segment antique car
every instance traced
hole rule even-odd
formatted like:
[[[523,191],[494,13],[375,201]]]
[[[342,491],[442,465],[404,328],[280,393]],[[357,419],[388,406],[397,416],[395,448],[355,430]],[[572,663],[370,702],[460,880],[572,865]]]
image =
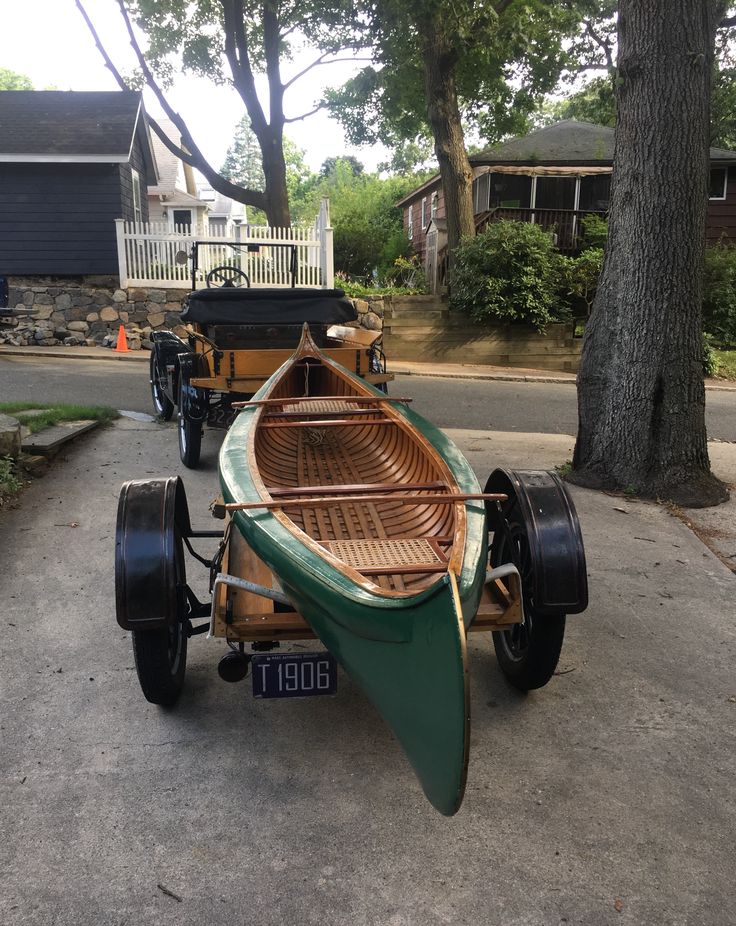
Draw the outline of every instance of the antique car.
[[[185,340],[170,331],[153,331],[150,364],[150,381],[153,405],[157,416],[168,421],[177,409],[180,458],[189,469],[199,464],[203,426],[227,428],[234,418],[233,403],[249,398],[290,357],[298,343],[303,323],[307,322],[317,343],[332,358],[382,390],[393,377],[386,370],[385,357],[381,348],[381,332],[352,327],[358,316],[352,303],[340,289],[296,287],[296,245],[270,242],[264,246],[217,240],[218,248],[231,247],[233,254],[256,247],[283,255],[278,265],[286,268],[286,285],[250,287],[249,275],[234,262],[217,266],[205,273],[200,271],[200,253],[210,242],[194,241],[190,253],[180,252],[176,260],[191,260],[192,288],[184,303],[181,319],[188,332]],[[273,274],[276,281],[284,282],[284,272]],[[203,276],[206,288],[195,288]]]
[[[493,470],[483,492],[469,463],[445,434],[409,408],[410,398],[385,394],[322,351],[305,327],[298,348],[252,398],[239,404],[237,417],[226,435],[219,456],[220,495],[210,509],[224,523],[219,530],[193,530],[181,478],[134,480],[121,488],[116,529],[116,609],[119,626],[131,632],[138,679],[148,702],[173,706],[184,686],[188,640],[202,632],[226,646],[218,667],[223,681],[238,682],[251,671],[254,698],[287,698],[335,694],[338,663],[393,730],[433,807],[452,816],[463,802],[470,745],[470,699],[467,634],[491,631],[499,666],[511,684],[522,691],[543,687],[555,673],[568,615],[587,607],[587,577],[582,537],[572,500],[554,472]],[[209,601],[200,601],[187,580],[185,549],[209,571]],[[194,552],[193,543],[214,545],[213,553]],[[291,641],[311,641],[310,651]]]

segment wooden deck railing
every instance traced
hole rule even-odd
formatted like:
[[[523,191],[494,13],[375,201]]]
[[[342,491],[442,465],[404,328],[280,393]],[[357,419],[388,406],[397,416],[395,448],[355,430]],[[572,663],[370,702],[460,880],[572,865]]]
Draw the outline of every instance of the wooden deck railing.
[[[582,235],[582,227],[581,220],[588,216],[595,215],[601,217],[606,217],[605,211],[497,207],[476,217],[476,232],[480,232],[490,223],[502,220],[529,222],[535,224],[553,233],[556,246],[560,251],[571,252],[579,249]]]

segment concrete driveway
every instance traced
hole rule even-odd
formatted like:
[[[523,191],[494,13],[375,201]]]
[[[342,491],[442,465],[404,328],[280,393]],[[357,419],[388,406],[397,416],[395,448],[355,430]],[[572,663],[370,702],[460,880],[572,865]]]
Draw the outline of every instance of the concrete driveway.
[[[466,800],[458,816],[445,820],[429,806],[393,737],[351,681],[341,674],[337,697],[290,702],[252,700],[249,682],[228,686],[215,673],[221,641],[191,640],[187,684],[177,709],[164,711],[146,703],[137,687],[129,636],[114,623],[113,552],[117,493],[123,479],[180,473],[174,426],[127,421],[83,439],[49,475],[31,486],[16,509],[0,513],[0,621],[2,627],[0,753],[0,922],[5,926],[147,926],[227,924],[350,926],[534,926],[634,924],[638,926],[733,926],[736,906],[736,800],[733,786],[736,716],[734,577],[683,524],[658,507],[573,489],[587,545],[591,606],[586,614],[570,618],[558,674],[544,690],[523,697],[511,691],[498,670],[489,637],[474,635],[470,641],[473,708],[471,760]],[[460,436],[481,476],[504,463],[547,466],[570,457],[567,447]],[[217,490],[213,439],[207,438],[203,471],[183,473],[196,526],[212,527],[206,508]]]

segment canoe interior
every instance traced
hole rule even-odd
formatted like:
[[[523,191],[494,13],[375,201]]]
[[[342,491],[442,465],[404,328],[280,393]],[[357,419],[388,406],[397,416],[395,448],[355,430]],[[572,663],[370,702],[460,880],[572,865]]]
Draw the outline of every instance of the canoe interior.
[[[378,399],[358,381],[315,358],[303,358],[290,366],[268,394],[268,400],[283,400],[283,404],[272,402],[260,409],[254,442],[255,461],[267,497],[299,496],[298,490],[308,487],[312,496],[324,496],[323,487],[336,495],[311,507],[307,496],[299,506],[284,508],[283,513],[295,528],[304,532],[343,562],[359,572],[385,594],[414,592],[435,583],[452,562],[454,569],[461,567],[464,538],[463,505],[443,503],[419,503],[420,496],[459,491],[449,468],[420,432],[408,425],[390,402]],[[338,494],[344,489],[344,495],[372,494],[367,502],[341,502]],[[389,486],[405,497],[410,494],[409,504],[380,495]],[[365,402],[351,402],[351,397],[371,397]]]

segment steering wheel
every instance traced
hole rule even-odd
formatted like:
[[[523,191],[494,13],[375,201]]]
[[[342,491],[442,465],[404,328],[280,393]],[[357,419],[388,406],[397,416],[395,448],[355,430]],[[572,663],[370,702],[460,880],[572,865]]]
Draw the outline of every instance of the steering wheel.
[[[209,271],[206,275],[206,284],[207,288],[218,288],[231,288],[242,287],[242,282],[235,282],[241,279],[245,281],[245,286],[250,289],[250,281],[248,275],[240,269],[232,266],[218,266]]]

